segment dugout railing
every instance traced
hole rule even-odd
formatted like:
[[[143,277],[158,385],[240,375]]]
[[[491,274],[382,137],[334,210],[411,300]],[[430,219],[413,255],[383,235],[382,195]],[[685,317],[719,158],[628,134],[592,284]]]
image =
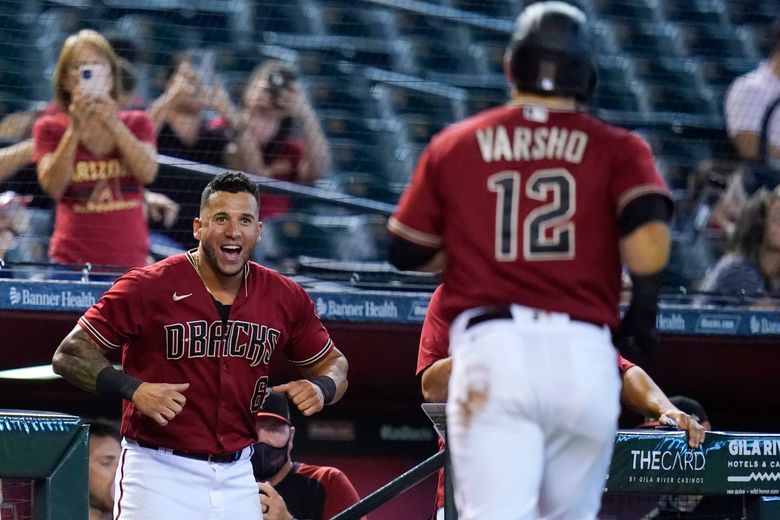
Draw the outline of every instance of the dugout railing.
[[[645,430],[626,430],[617,432],[613,454],[605,489],[605,498],[599,519],[626,519],[643,518],[652,511],[661,496],[689,497],[694,500],[709,496],[728,497],[740,517],[749,520],[767,520],[780,518],[780,434],[768,434],[721,432],[708,432],[704,442],[699,449],[688,448],[685,432]],[[336,516],[331,520],[356,520],[373,511],[425,479],[445,465],[447,452],[442,451],[427,459]],[[447,496],[446,520],[455,520],[458,516],[452,507],[451,496]],[[713,518],[710,516],[698,516],[695,510],[685,518]]]

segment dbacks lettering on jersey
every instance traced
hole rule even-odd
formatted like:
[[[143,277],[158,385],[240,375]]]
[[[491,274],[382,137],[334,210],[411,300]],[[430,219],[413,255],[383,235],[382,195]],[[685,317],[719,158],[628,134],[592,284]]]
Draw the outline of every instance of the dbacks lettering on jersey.
[[[508,131],[502,124],[492,127],[477,129],[476,135],[483,160],[488,163],[502,160],[509,161],[553,159],[561,159],[574,164],[580,164],[588,143],[588,135],[583,131],[565,128],[540,126],[533,129],[519,126],[514,128],[511,139]]]
[[[254,367],[262,363],[268,365],[282,333],[277,329],[251,322],[228,320],[226,330],[223,331],[223,321],[214,321],[209,323],[205,320],[195,320],[182,323],[165,325],[166,337],[166,357],[170,360],[205,357],[242,357],[250,360],[250,366]]]

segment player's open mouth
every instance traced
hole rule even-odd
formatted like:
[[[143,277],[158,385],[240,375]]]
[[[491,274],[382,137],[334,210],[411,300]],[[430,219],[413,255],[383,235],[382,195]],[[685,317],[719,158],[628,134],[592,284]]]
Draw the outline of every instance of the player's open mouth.
[[[219,248],[228,261],[237,261],[242,250],[241,246],[235,245],[226,245]]]

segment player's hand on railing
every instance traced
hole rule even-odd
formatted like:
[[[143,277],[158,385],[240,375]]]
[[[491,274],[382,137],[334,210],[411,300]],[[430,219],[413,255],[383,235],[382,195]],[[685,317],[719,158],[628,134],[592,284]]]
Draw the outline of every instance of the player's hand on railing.
[[[695,418],[680,410],[671,410],[662,414],[659,419],[660,424],[674,427],[678,429],[686,432],[689,447],[694,449],[699,447],[705,439],[705,429]]]
[[[285,503],[283,499],[275,489],[267,482],[258,482],[259,499],[263,516],[263,520],[294,520],[292,516],[288,511]]]
[[[132,399],[133,405],[144,415],[153,419],[161,426],[165,426],[181,412],[186,402],[186,398],[183,393],[190,387],[189,383],[172,384],[164,383],[142,383],[133,394]]]
[[[322,410],[325,404],[323,393],[315,384],[308,380],[304,379],[292,381],[281,385],[274,386],[272,390],[276,392],[285,393],[288,397],[303,415],[309,416]]]

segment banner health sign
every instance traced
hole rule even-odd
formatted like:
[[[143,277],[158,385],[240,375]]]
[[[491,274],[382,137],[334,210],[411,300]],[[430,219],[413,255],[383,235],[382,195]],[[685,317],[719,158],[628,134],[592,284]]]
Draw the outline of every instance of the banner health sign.
[[[606,487],[610,492],[654,493],[700,495],[720,494],[729,495],[780,495],[780,435],[773,434],[707,433],[705,441],[699,449],[692,449],[687,446],[687,440],[684,432],[646,431],[618,431]]]

